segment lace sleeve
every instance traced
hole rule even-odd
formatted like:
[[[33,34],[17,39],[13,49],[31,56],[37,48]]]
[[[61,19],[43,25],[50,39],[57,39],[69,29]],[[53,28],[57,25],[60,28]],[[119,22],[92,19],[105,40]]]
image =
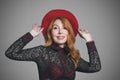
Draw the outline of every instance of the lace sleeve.
[[[24,46],[34,38],[32,36],[29,32],[27,33],[17,40],[6,50],[5,54],[8,58],[16,60],[29,61],[34,60],[35,57],[39,56],[39,53],[43,53],[39,51],[43,51],[39,49],[43,48],[38,46],[39,47],[36,47],[27,49],[23,49]]]
[[[81,58],[80,59],[78,63],[78,66],[76,70],[77,71],[89,73],[96,72],[100,71],[101,67],[101,64],[99,56],[96,48],[94,42],[91,42],[87,43],[88,52],[89,56],[89,62],[88,62]]]

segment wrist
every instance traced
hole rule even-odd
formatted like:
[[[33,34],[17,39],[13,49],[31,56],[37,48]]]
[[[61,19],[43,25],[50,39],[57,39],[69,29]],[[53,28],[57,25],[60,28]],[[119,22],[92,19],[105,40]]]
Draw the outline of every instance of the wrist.
[[[94,40],[92,38],[88,38],[87,40],[86,38],[86,42],[92,42]]]
[[[34,30],[31,30],[30,33],[34,38],[36,35]]]

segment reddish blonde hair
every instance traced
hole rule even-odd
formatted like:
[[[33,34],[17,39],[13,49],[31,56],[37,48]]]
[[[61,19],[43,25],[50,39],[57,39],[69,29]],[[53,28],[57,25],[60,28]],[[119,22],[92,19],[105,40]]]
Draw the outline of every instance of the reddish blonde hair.
[[[68,47],[70,50],[70,51],[69,55],[72,60],[74,63],[75,68],[77,68],[78,61],[80,57],[80,55],[78,51],[74,46],[75,44],[75,39],[76,41],[74,34],[72,27],[72,26],[68,20],[68,19],[62,17],[58,17],[58,18],[53,19],[50,24],[47,30],[47,32],[45,36],[45,46],[50,46],[53,42],[51,34],[51,29],[52,31],[53,24],[56,19],[60,19],[64,25],[65,27],[68,31],[68,33],[67,42],[66,42]]]

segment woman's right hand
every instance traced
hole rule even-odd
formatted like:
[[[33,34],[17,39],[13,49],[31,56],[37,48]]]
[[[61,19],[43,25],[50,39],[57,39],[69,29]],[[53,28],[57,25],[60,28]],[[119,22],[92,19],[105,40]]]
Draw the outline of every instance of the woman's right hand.
[[[43,30],[43,28],[41,28],[41,26],[37,24],[35,24],[32,26],[32,30],[30,32],[33,37],[35,37],[39,35]]]

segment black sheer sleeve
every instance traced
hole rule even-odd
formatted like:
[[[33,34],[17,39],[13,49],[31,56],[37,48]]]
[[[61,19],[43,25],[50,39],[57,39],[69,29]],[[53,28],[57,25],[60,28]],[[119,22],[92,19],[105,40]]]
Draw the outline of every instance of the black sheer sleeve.
[[[38,57],[41,52],[42,54],[42,47],[38,46],[33,48],[23,49],[23,47],[33,39],[33,37],[29,32],[27,33],[17,40],[6,50],[5,54],[8,58],[16,60],[28,61],[32,61],[33,60],[37,57]]]
[[[81,58],[80,59],[78,63],[78,66],[76,70],[77,71],[89,73],[97,72],[101,70],[101,64],[99,56],[94,42],[93,40],[92,42],[86,43],[88,51],[89,57],[89,62],[88,62]]]

